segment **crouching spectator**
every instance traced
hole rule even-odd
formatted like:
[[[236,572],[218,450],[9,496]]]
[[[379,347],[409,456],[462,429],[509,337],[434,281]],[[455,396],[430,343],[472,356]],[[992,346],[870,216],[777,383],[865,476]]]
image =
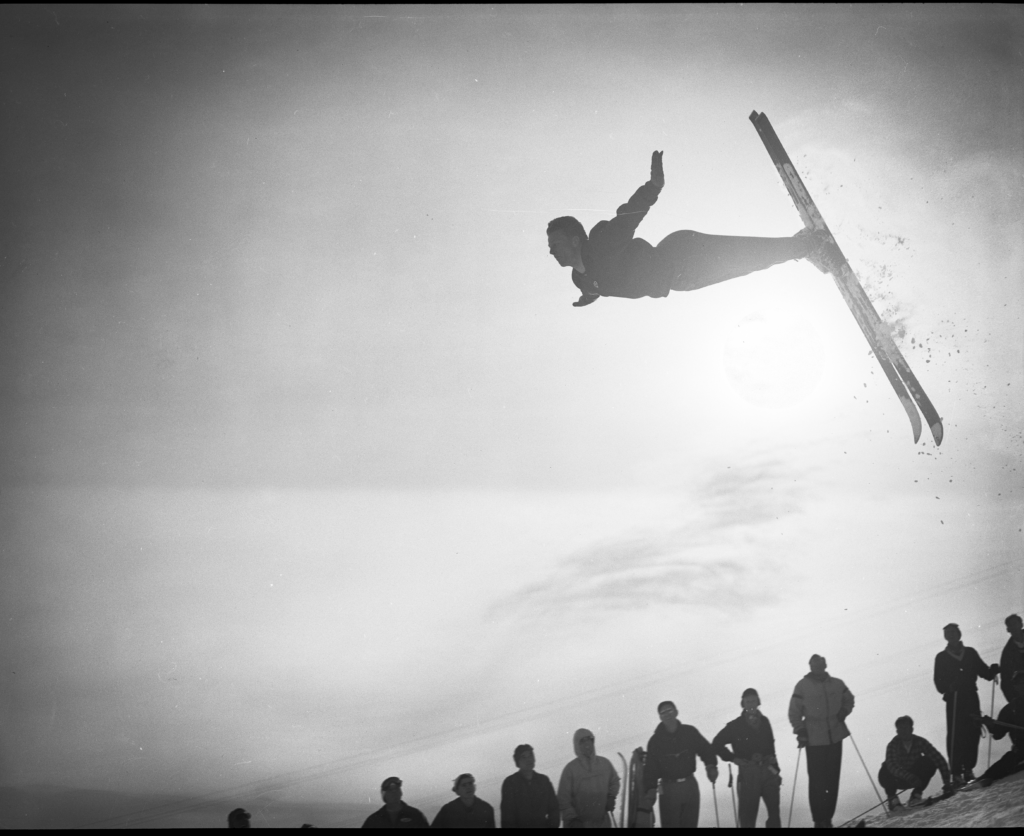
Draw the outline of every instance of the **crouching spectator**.
[[[877,779],[887,794],[889,811],[903,806],[898,797],[898,790],[913,789],[907,805],[913,807],[923,803],[923,793],[936,771],[941,773],[944,789],[950,788],[950,772],[946,760],[927,739],[913,734],[913,720],[908,716],[901,716],[895,721],[896,735],[887,746],[885,760],[880,769]]]

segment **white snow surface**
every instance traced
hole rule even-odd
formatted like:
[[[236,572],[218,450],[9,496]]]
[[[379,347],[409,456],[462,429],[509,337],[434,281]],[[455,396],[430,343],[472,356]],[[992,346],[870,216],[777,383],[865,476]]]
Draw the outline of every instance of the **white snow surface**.
[[[917,809],[887,818],[882,814],[865,817],[866,827],[909,828],[949,828],[1024,827],[1024,772],[1019,772],[993,784],[987,788],[979,788],[961,792],[950,798],[926,808]]]

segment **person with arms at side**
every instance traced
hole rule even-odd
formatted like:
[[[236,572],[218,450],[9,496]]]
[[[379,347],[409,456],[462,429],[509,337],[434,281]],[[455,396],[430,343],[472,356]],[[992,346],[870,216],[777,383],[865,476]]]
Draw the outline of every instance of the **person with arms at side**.
[[[895,720],[896,735],[887,746],[885,759],[878,773],[878,781],[887,794],[888,809],[892,811],[902,806],[897,791],[910,788],[912,792],[907,806],[914,807],[923,803],[923,793],[936,771],[940,772],[945,792],[952,789],[950,770],[945,759],[928,740],[913,734],[914,725],[911,716],[901,716]]]
[[[678,711],[673,701],[663,701],[657,708],[660,721],[648,743],[643,773],[643,784],[646,792],[638,807],[642,811],[650,810],[657,796],[662,828],[697,827],[700,811],[700,791],[695,775],[698,757],[703,761],[708,780],[714,785],[718,776],[717,760],[712,746],[694,726],[682,724],[678,719]],[[657,793],[660,781],[660,798]]]
[[[566,828],[603,828],[612,826],[611,814],[614,810],[620,787],[620,778],[609,760],[596,754],[594,733],[582,727],[573,734],[573,744],[576,757],[565,766],[561,775],[557,793],[561,817]]]
[[[549,252],[561,267],[572,267],[572,281],[582,294],[574,306],[581,307],[592,303],[602,296],[623,298],[664,297],[671,291],[692,291],[792,260],[806,258],[822,272],[833,270],[834,246],[825,232],[804,229],[789,237],[774,238],[710,235],[684,229],[671,233],[655,246],[643,239],[634,237],[637,227],[657,200],[665,181],[661,151],[652,153],[650,180],[638,189],[626,203],[618,207],[615,218],[595,224],[589,235],[578,219],[567,215],[548,222],[547,233]]]
[[[384,806],[369,816],[364,822],[361,828],[370,829],[415,828],[427,828],[429,825],[423,813],[402,801],[402,781],[396,777],[389,777],[383,781],[380,790]]]
[[[843,681],[828,674],[826,658],[814,653],[809,661],[810,672],[796,684],[789,706],[789,719],[797,738],[798,748],[806,748],[809,802],[815,827],[831,828],[838,797],[842,759],[842,742],[850,733],[844,722],[854,708],[854,697]]]
[[[942,629],[948,646],[935,657],[933,682],[946,704],[947,738],[947,755],[954,783],[961,784],[975,780],[973,769],[976,765],[981,733],[980,715],[981,711],[977,685],[978,676],[991,682],[999,671],[999,666],[984,663],[975,649],[964,645],[958,624],[950,623]]]
[[[1019,671],[1024,671],[1024,623],[1020,615],[1012,614],[1004,620],[1005,627],[1010,636],[1001,654],[999,665],[1000,681],[1000,687],[1007,702],[1011,702],[1015,698],[1013,681],[1015,674]]]
[[[474,777],[468,773],[462,773],[454,780],[452,789],[459,797],[441,807],[431,824],[431,828],[496,828],[494,809],[490,804],[475,796],[476,788]]]
[[[518,771],[505,778],[502,785],[500,807],[502,828],[557,828],[559,824],[559,804],[553,785],[546,775],[535,772],[535,756],[533,748],[526,743],[516,747],[513,756]]]
[[[716,755],[737,765],[738,773],[737,783],[739,827],[756,828],[757,814],[762,799],[767,813],[766,828],[781,828],[780,807],[781,776],[776,756],[773,731],[769,720],[759,711],[760,701],[757,689],[747,688],[741,696],[741,715],[727,724],[714,738],[712,745]]]

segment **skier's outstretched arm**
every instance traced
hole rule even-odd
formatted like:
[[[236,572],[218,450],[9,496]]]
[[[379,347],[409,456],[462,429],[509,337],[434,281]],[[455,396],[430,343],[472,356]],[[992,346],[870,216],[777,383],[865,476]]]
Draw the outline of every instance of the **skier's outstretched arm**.
[[[608,222],[608,232],[620,238],[620,244],[624,244],[633,237],[639,224],[656,201],[665,181],[662,160],[663,152],[655,150],[652,154],[650,179],[637,190],[626,203],[618,207],[616,217]]]

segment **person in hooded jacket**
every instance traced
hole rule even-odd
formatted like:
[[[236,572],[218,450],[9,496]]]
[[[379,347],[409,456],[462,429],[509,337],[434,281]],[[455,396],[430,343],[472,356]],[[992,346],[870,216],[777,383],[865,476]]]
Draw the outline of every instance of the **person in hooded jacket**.
[[[789,719],[797,738],[798,749],[806,747],[809,802],[815,827],[831,827],[837,801],[842,759],[842,741],[851,734],[843,721],[854,709],[854,697],[843,681],[828,674],[826,659],[815,653],[809,660],[810,672],[796,684],[789,706]]]
[[[700,791],[695,776],[697,757],[704,762],[708,779],[713,785],[718,778],[717,759],[711,745],[695,727],[679,723],[676,705],[670,701],[664,701],[658,705],[658,714],[661,721],[649,741],[643,776],[646,793],[639,809],[646,811],[652,807],[660,783],[659,809],[662,827],[697,827],[700,809]]]
[[[580,728],[573,734],[573,744],[576,757],[565,766],[560,777],[557,794],[561,816],[565,827],[612,827],[610,813],[614,810],[620,786],[620,779],[609,759],[596,755],[594,734],[586,728]]]
[[[774,737],[770,721],[759,711],[760,701],[757,689],[747,688],[741,696],[741,715],[727,724],[715,737],[712,743],[715,753],[724,760],[734,762],[738,768],[738,809],[739,827],[755,828],[760,801],[764,799],[767,815],[766,828],[781,828],[780,811],[780,795],[781,777],[775,750]]]

